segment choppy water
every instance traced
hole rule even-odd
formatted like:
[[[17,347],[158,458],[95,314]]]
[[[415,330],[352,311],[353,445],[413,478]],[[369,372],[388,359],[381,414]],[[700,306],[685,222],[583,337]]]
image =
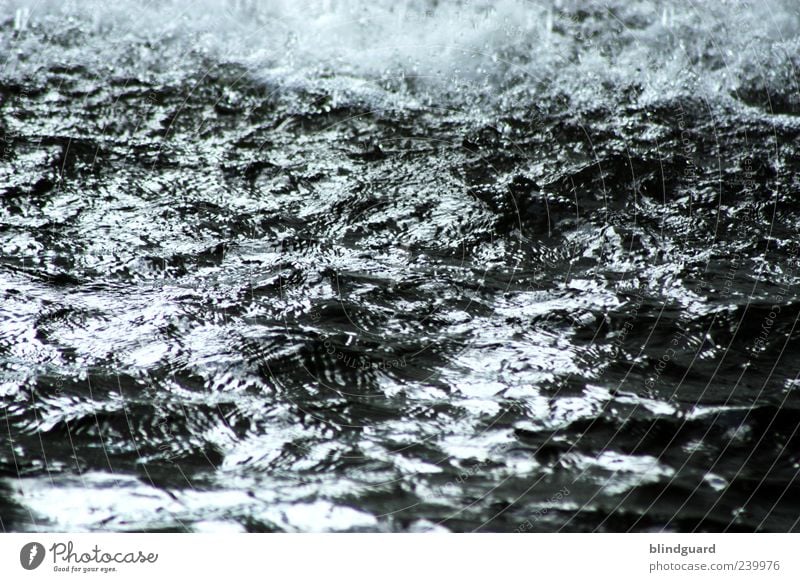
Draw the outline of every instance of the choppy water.
[[[794,3],[568,2],[155,2],[130,2],[0,2],[0,131],[0,526],[7,531],[161,530],[184,531],[463,531],[798,530],[800,451],[798,197],[798,10]]]

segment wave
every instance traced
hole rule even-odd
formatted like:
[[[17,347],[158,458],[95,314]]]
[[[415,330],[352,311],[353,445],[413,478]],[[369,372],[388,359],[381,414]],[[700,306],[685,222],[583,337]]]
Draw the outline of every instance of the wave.
[[[634,97],[638,104],[691,94],[703,98],[733,94],[750,103],[762,93],[777,95],[779,103],[796,103],[799,11],[791,0],[769,0],[765,2],[688,3],[673,1],[621,2],[503,0],[499,2],[411,0],[396,2],[313,0],[217,0],[140,2],[132,0],[109,3],[96,1],[6,0],[0,6],[6,17],[2,44],[8,56],[1,74],[31,77],[42,67],[58,62],[89,66],[100,79],[125,71],[147,77],[159,71],[166,77],[185,74],[191,61],[227,62],[245,67],[256,77],[282,88],[326,88],[335,98],[365,100],[393,106],[436,103],[523,104],[561,94],[574,108],[594,108],[619,103],[620,97]]]

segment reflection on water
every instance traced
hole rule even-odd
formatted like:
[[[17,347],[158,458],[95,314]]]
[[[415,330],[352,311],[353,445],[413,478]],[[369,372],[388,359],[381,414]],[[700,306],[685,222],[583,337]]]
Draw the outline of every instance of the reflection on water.
[[[681,8],[675,3],[508,2],[488,3],[164,2],[154,6],[8,2],[1,25],[0,300],[0,525],[4,530],[336,531],[797,530],[798,422],[798,269],[796,185],[796,8],[777,0],[762,8]]]

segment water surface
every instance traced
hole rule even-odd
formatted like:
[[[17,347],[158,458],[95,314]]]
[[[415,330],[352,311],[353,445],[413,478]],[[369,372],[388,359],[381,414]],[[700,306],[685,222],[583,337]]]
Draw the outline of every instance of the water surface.
[[[9,531],[782,531],[798,530],[800,383],[798,379],[798,171],[797,9],[791,1],[713,6],[665,2],[156,2],[0,2],[0,131],[0,527]]]

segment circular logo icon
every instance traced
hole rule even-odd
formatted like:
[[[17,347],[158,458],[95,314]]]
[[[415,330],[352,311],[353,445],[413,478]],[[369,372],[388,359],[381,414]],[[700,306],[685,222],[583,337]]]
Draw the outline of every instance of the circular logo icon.
[[[37,542],[30,542],[23,546],[20,552],[20,562],[23,568],[27,570],[33,570],[40,566],[45,557],[45,549],[43,545]]]

